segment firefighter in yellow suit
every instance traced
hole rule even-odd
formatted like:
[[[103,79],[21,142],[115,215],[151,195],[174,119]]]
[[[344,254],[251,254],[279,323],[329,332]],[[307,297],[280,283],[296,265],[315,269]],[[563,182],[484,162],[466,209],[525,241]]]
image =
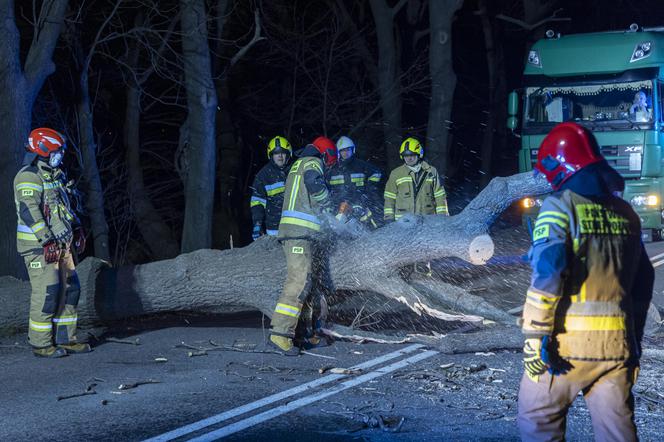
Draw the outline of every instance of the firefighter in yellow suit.
[[[425,149],[417,139],[409,137],[402,142],[399,152],[404,164],[392,170],[386,184],[384,192],[384,219],[386,223],[399,219],[408,213],[423,215],[429,215],[433,214],[449,216],[446,193],[436,168],[430,165],[423,159]],[[414,265],[413,270],[426,275],[431,275],[430,263]]]
[[[545,175],[555,192],[544,201],[535,224],[530,254],[532,277],[523,311],[524,355],[525,372],[521,382],[518,401],[518,423],[523,441],[565,440],[566,412],[581,391],[591,416],[596,441],[637,441],[634,421],[634,401],[631,390],[637,376],[641,341],[647,312],[652,295],[654,272],[642,243],[639,217],[625,201],[614,193],[619,176],[603,158],[593,134],[580,125],[569,122],[555,126],[541,144],[535,168]]]
[[[384,191],[384,220],[389,221],[397,220],[407,213],[426,215],[432,214],[449,215],[446,197],[446,192],[436,169],[423,160],[424,149],[420,142],[414,138],[409,137],[401,144],[399,152],[404,164],[396,168],[391,172]]]
[[[330,167],[336,162],[337,155],[334,143],[326,137],[319,137],[298,153],[299,158],[292,165],[286,181],[283,207],[279,226],[278,239],[282,243],[286,257],[287,277],[271,321],[271,333],[269,343],[286,356],[294,356],[300,353],[298,346],[319,345],[322,338],[316,333],[327,313],[327,306],[325,299],[316,287],[317,281],[325,271],[323,251],[318,240],[323,226],[322,214],[332,212],[332,202],[325,178],[325,168]]]
[[[14,193],[17,211],[17,248],[26,265],[31,285],[31,297],[28,338],[35,356],[53,358],[61,357],[71,353],[86,353],[90,351],[89,344],[78,342],[76,335],[77,321],[77,307],[80,295],[80,287],[72,254],[72,246],[80,253],[85,247],[85,237],[79,221],[70,204],[65,175],[60,167],[66,146],[64,137],[55,130],[48,128],[38,128],[31,132],[26,147],[27,153],[22,167],[14,179]]]

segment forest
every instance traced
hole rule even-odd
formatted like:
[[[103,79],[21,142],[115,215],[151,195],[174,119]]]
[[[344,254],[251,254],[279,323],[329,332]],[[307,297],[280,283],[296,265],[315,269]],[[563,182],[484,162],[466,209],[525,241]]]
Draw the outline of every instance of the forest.
[[[23,159],[25,139],[31,128],[49,125],[67,136],[66,168],[75,183],[89,241],[85,253],[118,266],[156,261],[203,248],[225,249],[250,243],[249,187],[255,173],[266,161],[266,142],[275,135],[283,135],[299,148],[318,135],[354,137],[359,155],[387,171],[398,162],[398,145],[406,135],[425,139],[427,158],[444,175],[453,213],[458,213],[492,176],[516,173],[518,140],[505,126],[507,93],[518,86],[527,48],[549,28],[568,33],[627,28],[626,16],[652,26],[649,3],[615,2],[615,8],[596,9],[591,2],[544,1],[380,0],[215,0],[154,1],[150,0],[47,0],[40,2],[2,0],[0,7],[3,15],[2,64],[0,187],[4,215],[15,212],[10,184]],[[25,276],[16,253],[14,215],[0,217],[0,274]]]

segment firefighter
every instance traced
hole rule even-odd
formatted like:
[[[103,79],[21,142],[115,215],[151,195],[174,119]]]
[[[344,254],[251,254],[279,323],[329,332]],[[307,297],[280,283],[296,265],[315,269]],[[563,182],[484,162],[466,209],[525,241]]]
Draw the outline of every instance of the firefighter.
[[[293,164],[287,177],[283,208],[279,228],[278,239],[282,243],[286,257],[287,277],[281,294],[272,317],[270,343],[286,356],[299,355],[299,346],[314,346],[323,343],[317,333],[327,315],[327,305],[324,297],[317,286],[317,281],[323,276],[325,269],[325,258],[320,241],[322,226],[321,215],[332,212],[332,203],[329,191],[325,181],[325,169],[331,167],[336,162],[336,150],[332,141],[324,137],[319,137],[298,153],[298,158]]]
[[[391,172],[384,191],[384,218],[386,222],[397,220],[407,213],[426,215],[430,214],[449,215],[446,197],[446,193],[436,169],[423,160],[424,148],[416,138],[409,137],[404,140],[400,147],[399,153],[405,164],[398,167]]]
[[[278,228],[281,215],[286,178],[293,149],[287,139],[281,136],[276,136],[268,142],[267,151],[269,162],[259,171],[254,180],[252,188],[252,194],[250,202],[253,225],[252,237],[254,241],[264,234],[276,236],[278,232]]]
[[[533,232],[530,256],[532,276],[523,311],[524,355],[525,372],[521,382],[518,401],[518,423],[523,440],[564,440],[567,411],[579,393],[583,393],[591,418],[596,440],[635,441],[634,402],[631,390],[637,375],[645,319],[652,295],[654,271],[640,238],[640,220],[627,202],[613,194],[621,188],[615,178],[616,174],[601,155],[597,142],[590,131],[572,122],[556,125],[544,139],[538,151],[536,170],[544,174],[554,191],[542,204]]]
[[[328,171],[328,181],[334,207],[343,210],[346,206],[351,210],[352,215],[373,228],[377,228],[375,217],[382,209],[380,201],[380,189],[382,174],[380,170],[371,164],[355,157],[356,146],[352,139],[343,135],[336,143],[336,147],[338,154],[338,163]]]
[[[17,226],[17,248],[26,265],[31,285],[31,295],[28,338],[35,356],[51,358],[63,357],[70,353],[86,353],[91,351],[89,344],[78,342],[76,335],[77,321],[77,307],[80,295],[80,287],[72,252],[81,253],[85,247],[85,235],[79,221],[70,203],[69,192],[64,171],[60,168],[66,147],[64,136],[51,128],[37,128],[30,133],[23,165],[14,179],[14,190],[18,221]]]

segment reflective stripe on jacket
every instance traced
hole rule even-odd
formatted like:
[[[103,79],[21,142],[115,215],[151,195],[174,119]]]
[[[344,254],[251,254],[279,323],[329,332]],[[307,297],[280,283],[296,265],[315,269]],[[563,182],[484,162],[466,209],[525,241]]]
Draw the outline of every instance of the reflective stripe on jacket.
[[[617,197],[587,198],[565,189],[548,197],[543,203],[533,230],[533,244],[529,253],[533,272],[531,285],[527,291],[523,314],[523,331],[526,337],[553,335],[557,354],[564,359],[601,360],[624,360],[637,355],[639,330],[635,330],[635,311],[642,311],[634,305],[643,294],[634,292],[635,276],[640,266],[649,264],[640,262],[643,248],[640,238],[640,223],[638,217],[625,201]]]
[[[409,167],[404,164],[396,168],[391,172],[384,191],[384,218],[388,221],[398,219],[407,213],[412,213],[424,215],[432,214],[449,215],[446,197],[446,193],[436,169],[425,161],[421,161],[421,170],[417,173],[413,172]]]
[[[319,215],[322,208],[330,206],[330,196],[329,191],[325,185],[323,164],[320,158],[309,156],[296,160],[291,167],[286,181],[283,204],[278,236],[279,240],[303,238],[310,238],[316,235],[321,229],[321,222]],[[314,176],[319,185],[319,190],[312,192],[308,189],[305,180],[305,175]]]
[[[286,178],[289,170],[288,165],[283,168],[277,167],[271,159],[257,174],[253,183],[250,204],[253,224],[261,224],[266,231],[276,231],[279,225],[283,203]]]
[[[337,209],[341,202],[345,201],[351,205],[358,205],[371,210],[375,214],[382,205],[380,187],[381,189],[382,174],[380,170],[371,164],[354,156],[349,159],[344,161],[338,161],[336,165],[331,168],[327,174],[327,178],[330,188],[333,206]]]
[[[71,207],[65,184],[65,174],[59,169],[51,169],[37,161],[37,165],[27,165],[20,169],[14,180],[14,195],[17,213],[17,247],[19,253],[23,253],[41,248],[44,244],[57,238],[64,241],[70,241],[72,237],[72,226],[79,223]],[[45,207],[48,207],[48,217],[45,211]]]

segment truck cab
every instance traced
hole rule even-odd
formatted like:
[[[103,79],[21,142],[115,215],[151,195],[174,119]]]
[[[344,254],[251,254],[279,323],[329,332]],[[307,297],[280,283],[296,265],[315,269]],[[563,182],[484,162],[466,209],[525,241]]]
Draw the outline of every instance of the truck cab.
[[[640,31],[634,25],[627,31],[622,31],[562,36],[547,32],[548,38],[536,42],[529,52],[524,74],[524,87],[521,96],[521,147],[519,153],[519,172],[531,171],[536,161],[538,148],[543,138],[559,122],[572,121],[585,126],[593,132],[606,159],[625,179],[624,199],[629,202],[641,218],[643,237],[646,241],[663,239],[664,235],[664,171],[662,153],[664,141],[662,114],[664,93],[664,28]],[[518,125],[518,97],[514,91],[510,96],[508,127],[515,129]],[[526,218],[535,217],[541,200],[526,198],[521,203]]]

